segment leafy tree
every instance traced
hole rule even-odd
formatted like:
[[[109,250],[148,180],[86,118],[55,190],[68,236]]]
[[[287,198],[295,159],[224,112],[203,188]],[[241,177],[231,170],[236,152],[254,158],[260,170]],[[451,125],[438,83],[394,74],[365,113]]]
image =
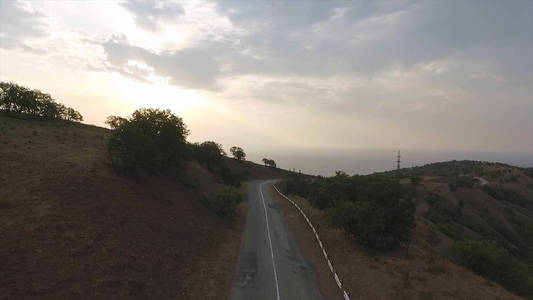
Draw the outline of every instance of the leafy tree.
[[[230,148],[230,151],[234,158],[240,161],[246,160],[245,159],[246,155],[245,153],[241,147],[234,146]]]
[[[377,249],[388,249],[393,248],[403,242],[409,241],[412,230],[415,225],[414,217],[415,205],[409,197],[408,189],[403,187],[398,181],[381,176],[350,176],[339,170],[334,177],[306,179],[301,175],[294,175],[285,182],[286,191],[293,191],[302,196],[307,197],[313,206],[325,210],[329,220],[332,225],[343,230],[346,234],[353,235],[360,244],[367,247]]]
[[[118,116],[108,116],[105,122],[105,124],[109,125],[112,129],[115,129],[119,127],[123,124],[129,121],[125,118]]]
[[[311,189],[311,185],[307,177],[300,173],[293,172],[288,179],[283,181],[281,185],[283,191],[287,194],[294,194],[303,197],[308,197]]]
[[[262,160],[265,166],[273,168],[276,168],[276,164],[274,160],[270,159],[264,158]]]
[[[68,108],[61,104],[56,102],[50,95],[37,90],[32,90],[14,83],[4,82],[0,82],[0,109],[5,111],[9,115],[19,118],[23,116],[33,118],[56,119],[61,119],[71,121],[83,121],[82,115],[77,111],[72,108]]]
[[[65,114],[66,116],[66,120],[71,121],[83,121],[83,118],[81,114],[77,111],[72,108],[68,107],[66,110]]]
[[[136,110],[129,119],[123,119],[118,123],[108,144],[108,149],[113,164],[137,171],[162,174],[177,173],[189,159],[189,153],[186,143],[186,137],[189,133],[183,120],[170,112],[170,110],[149,109]]]
[[[224,157],[226,154],[221,144],[219,144],[213,141],[206,141],[200,144],[195,143],[190,145],[194,159],[195,159],[200,163],[204,164],[209,170],[213,170],[217,167],[221,166],[224,160]]]

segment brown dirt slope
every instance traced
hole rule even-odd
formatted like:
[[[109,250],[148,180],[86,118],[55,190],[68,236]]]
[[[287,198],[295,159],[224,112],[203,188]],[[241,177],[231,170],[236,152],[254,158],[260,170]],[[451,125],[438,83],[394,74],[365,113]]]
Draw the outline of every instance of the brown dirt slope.
[[[105,146],[110,130],[81,124],[20,120],[0,117],[0,253],[0,299],[50,299],[111,298],[200,299],[219,299],[227,294],[239,245],[242,221],[231,223],[216,216],[198,201],[200,197],[214,193],[221,183],[197,163],[191,163],[180,180],[140,178],[117,174],[107,163]],[[247,168],[249,177],[280,177],[277,172],[257,165],[237,163],[239,168]]]

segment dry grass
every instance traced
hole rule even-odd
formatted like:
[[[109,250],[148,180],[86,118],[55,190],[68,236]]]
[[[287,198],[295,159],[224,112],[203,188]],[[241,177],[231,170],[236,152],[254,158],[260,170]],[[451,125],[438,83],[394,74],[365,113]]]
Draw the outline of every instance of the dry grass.
[[[105,145],[111,132],[107,129],[80,124],[21,120],[0,117],[0,239],[2,243],[0,250],[0,299],[62,299],[111,298],[198,299],[219,299],[228,293],[240,240],[242,222],[233,223],[220,219],[198,201],[201,196],[215,192],[220,183],[214,176],[196,163],[191,163],[180,180],[137,178],[118,174],[108,165]],[[249,170],[250,175],[266,176],[261,166]]]

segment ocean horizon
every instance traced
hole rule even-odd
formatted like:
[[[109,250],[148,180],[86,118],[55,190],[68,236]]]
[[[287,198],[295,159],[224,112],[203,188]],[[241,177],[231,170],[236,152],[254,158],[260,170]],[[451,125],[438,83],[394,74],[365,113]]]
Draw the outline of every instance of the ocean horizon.
[[[334,175],[336,171],[343,171],[351,175],[358,174],[363,175],[396,169],[397,150],[378,149],[376,150],[366,150],[359,149],[355,150],[303,150],[296,152],[283,152],[267,154],[255,153],[248,153],[248,159],[260,164],[263,157],[274,159],[278,167],[285,169],[299,171],[307,174],[329,176]],[[401,156],[400,168],[420,166],[430,163],[457,160],[471,160],[503,163],[519,167],[533,167],[533,153],[489,152],[420,150],[400,150]]]

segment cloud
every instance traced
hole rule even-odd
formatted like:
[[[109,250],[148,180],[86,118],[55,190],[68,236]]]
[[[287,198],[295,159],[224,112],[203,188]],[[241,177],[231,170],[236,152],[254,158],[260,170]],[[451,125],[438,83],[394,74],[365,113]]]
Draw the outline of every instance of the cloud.
[[[45,37],[47,34],[47,16],[43,13],[35,10],[31,4],[27,2],[7,0],[0,2],[0,48],[9,49],[18,49],[24,51],[40,54],[44,53],[44,50],[34,48],[28,45],[28,40]]]
[[[133,14],[136,23],[141,27],[148,30],[155,31],[161,23],[168,21],[172,21],[184,14],[183,8],[179,3],[168,1],[146,0],[129,0],[121,4],[123,7]]]
[[[189,89],[211,91],[205,94],[237,110],[243,107],[255,107],[260,111],[267,107],[284,107],[320,118],[332,120],[366,120],[415,133],[426,132],[420,140],[443,137],[452,140],[484,144],[482,137],[490,136],[496,143],[532,147],[533,113],[531,104],[533,69],[533,2],[527,0],[505,1],[437,1],[388,0],[368,1],[264,1],[232,0],[165,2],[137,0],[103,5],[97,2],[89,2],[93,10],[80,14],[77,6],[58,10],[59,4],[0,1],[1,47],[14,50],[8,52],[46,50],[48,55],[38,62],[51,63],[50,57],[68,65],[89,65],[92,70],[116,72],[126,77],[145,82],[163,82]],[[48,15],[58,23],[51,31],[47,22]],[[108,8],[106,17],[96,15],[104,7]],[[117,16],[112,25],[105,21]]]
[[[209,52],[199,47],[159,53],[152,52],[143,48],[130,45],[124,39],[110,39],[103,43],[102,46],[107,56],[108,69],[139,80],[150,81],[150,77],[153,75],[160,77],[167,78],[169,83],[180,86],[184,88],[212,90],[216,89],[216,78],[219,72],[220,65]],[[148,67],[143,69],[132,67],[131,61],[139,62]]]
[[[530,57],[526,51],[531,49],[531,34],[533,3],[524,1],[511,3],[497,2],[484,3],[480,2],[435,1],[420,2],[406,1],[347,2],[343,1],[319,1],[306,3],[285,1],[259,5],[253,1],[218,1],[220,13],[226,14],[235,24],[249,29],[250,34],[239,40],[249,55],[242,59],[236,54],[232,63],[234,73],[295,75],[325,77],[352,74],[373,76],[397,67],[408,68],[420,62],[436,60],[455,55],[468,56],[468,52],[483,48],[488,49],[484,56],[495,56],[500,59],[513,60],[501,54],[507,47],[515,45],[525,50],[520,54],[522,59]],[[488,57],[467,57],[466,60],[475,59],[492,59]]]

